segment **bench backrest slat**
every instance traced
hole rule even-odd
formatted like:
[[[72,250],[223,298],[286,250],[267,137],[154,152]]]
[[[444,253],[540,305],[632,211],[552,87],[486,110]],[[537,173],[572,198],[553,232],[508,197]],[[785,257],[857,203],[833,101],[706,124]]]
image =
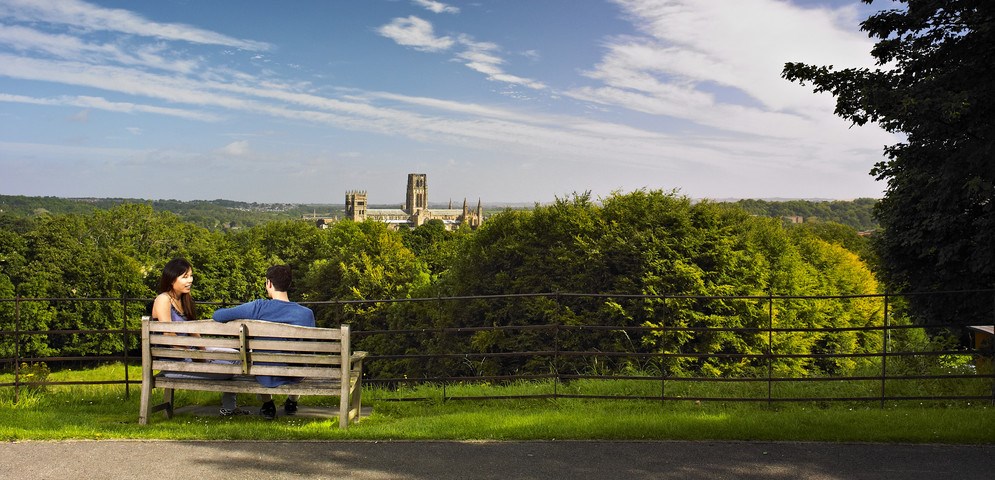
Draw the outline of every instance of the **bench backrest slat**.
[[[294,377],[305,377],[309,379],[339,379],[343,377],[341,369],[337,368],[330,368],[326,366],[321,367],[313,366],[267,366],[254,364],[252,368],[252,374],[257,375],[287,376]]]
[[[337,340],[330,342],[306,341],[307,340],[295,341],[279,340],[265,337],[261,338],[257,338],[253,337],[250,343],[251,350],[255,352],[274,351],[289,352],[312,353],[337,354],[341,352],[342,343]]]
[[[260,337],[330,340],[341,340],[341,332],[337,329],[316,328],[254,320],[239,320],[223,323],[210,320],[196,320],[198,321],[175,322],[165,322],[149,321],[149,333],[191,333],[196,332],[208,335],[238,335],[242,324],[247,325],[250,335]]]
[[[149,350],[153,357],[153,369],[163,369],[156,365],[162,362],[181,361],[186,362],[188,358],[198,363],[211,362],[241,362],[240,352],[210,352],[198,350],[182,350],[170,348],[153,348]],[[339,367],[341,363],[341,357],[337,355],[304,355],[297,353],[287,353],[269,352],[263,353],[253,352],[250,359],[257,368],[260,363],[277,363],[291,365],[318,365]]]
[[[150,335],[150,344],[153,348],[161,346],[166,347],[185,348],[187,349],[195,347],[239,348],[240,342],[238,336],[230,337],[198,337],[182,336],[158,334]]]
[[[339,355],[304,355],[293,353],[261,353],[255,352],[251,354],[255,369],[261,364],[273,363],[291,365],[310,365],[330,367],[339,367],[341,364],[341,359]]]
[[[181,361],[187,361],[186,358],[200,362],[219,361],[241,361],[240,352],[236,351],[232,352],[208,351],[198,350],[189,350],[170,348],[159,348],[153,347],[150,350],[155,359],[177,359]]]
[[[250,349],[254,352],[274,351],[289,352],[334,354],[341,352],[341,342],[337,341],[326,341],[328,342],[305,340],[298,341],[249,336]],[[237,336],[219,337],[195,337],[159,334],[150,336],[150,347],[180,347],[188,349],[198,347],[233,348],[238,349],[241,343]]]

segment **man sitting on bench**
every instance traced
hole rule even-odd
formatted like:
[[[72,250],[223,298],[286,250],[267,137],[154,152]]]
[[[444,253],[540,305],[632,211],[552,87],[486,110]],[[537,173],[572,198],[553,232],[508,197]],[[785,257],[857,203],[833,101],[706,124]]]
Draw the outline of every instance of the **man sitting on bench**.
[[[310,327],[315,327],[314,315],[312,310],[289,300],[288,291],[292,282],[292,272],[288,265],[277,265],[269,268],[266,273],[266,289],[269,299],[260,299],[234,307],[219,309],[213,313],[213,319],[219,322],[226,322],[234,320],[261,320]],[[276,387],[301,380],[296,377],[271,376],[257,375],[256,379],[262,386]],[[276,419],[276,409],[271,394],[260,394],[260,399],[263,403],[259,414],[268,420]],[[289,395],[284,404],[284,412],[287,416],[296,414],[298,406],[298,395]]]

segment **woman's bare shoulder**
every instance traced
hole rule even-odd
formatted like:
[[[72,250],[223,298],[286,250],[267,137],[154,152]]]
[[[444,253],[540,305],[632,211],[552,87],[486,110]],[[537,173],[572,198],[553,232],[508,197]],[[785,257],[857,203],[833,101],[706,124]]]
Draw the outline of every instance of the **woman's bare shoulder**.
[[[170,299],[167,293],[160,293],[155,299],[152,306],[152,317],[154,320],[167,321],[171,321],[170,306]]]

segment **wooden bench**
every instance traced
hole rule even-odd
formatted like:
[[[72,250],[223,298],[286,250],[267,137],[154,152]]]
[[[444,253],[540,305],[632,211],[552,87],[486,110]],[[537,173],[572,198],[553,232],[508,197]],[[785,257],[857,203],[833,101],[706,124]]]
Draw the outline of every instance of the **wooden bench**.
[[[256,320],[240,320],[224,323],[208,320],[181,322],[158,322],[142,317],[142,382],[139,424],[147,424],[150,413],[164,409],[166,418],[173,417],[175,389],[262,394],[292,394],[310,396],[339,396],[339,428],[348,428],[349,422],[360,418],[362,387],[362,362],[367,352],[351,352],[349,324],[336,329],[304,327]],[[253,375],[304,377],[301,382],[270,388],[259,384]],[[163,388],[163,403],[152,406],[152,393],[155,388]],[[219,378],[174,378],[168,374],[178,373],[190,376],[213,376]]]

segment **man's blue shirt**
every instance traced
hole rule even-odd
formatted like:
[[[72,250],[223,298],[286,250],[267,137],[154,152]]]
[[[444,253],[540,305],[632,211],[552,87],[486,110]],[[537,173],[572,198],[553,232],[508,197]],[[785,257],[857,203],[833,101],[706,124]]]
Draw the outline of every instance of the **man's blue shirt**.
[[[310,327],[315,327],[315,320],[312,310],[296,303],[279,300],[265,299],[260,299],[234,307],[219,309],[214,312],[213,319],[219,322],[227,322],[235,320],[261,320]],[[268,387],[275,387],[301,380],[295,377],[270,376],[257,375],[256,379],[262,385]]]

